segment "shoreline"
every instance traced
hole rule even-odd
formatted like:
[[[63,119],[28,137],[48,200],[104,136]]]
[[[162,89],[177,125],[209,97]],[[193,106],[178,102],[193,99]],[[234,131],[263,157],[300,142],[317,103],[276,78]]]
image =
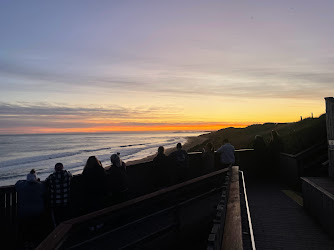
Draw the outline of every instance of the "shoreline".
[[[187,140],[181,148],[187,151],[191,148],[195,146],[204,142],[208,138],[204,135],[200,136],[188,137],[185,139]],[[138,160],[134,160],[126,162],[125,162],[127,166],[129,166],[146,162],[152,161],[155,157],[158,154],[156,153],[154,154]],[[175,151],[176,151],[176,144],[175,147],[169,148],[165,148],[165,155],[167,156],[171,153]]]
[[[176,137],[180,137],[179,141],[184,142],[183,149],[187,151],[191,148],[205,141],[208,137],[203,134],[195,133],[197,134],[188,134],[176,135]],[[155,150],[154,148],[149,148],[149,154],[143,155],[137,154],[135,159],[129,159],[124,161],[127,166],[133,166],[134,164],[138,164],[146,162],[152,161],[157,154],[158,145]],[[26,180],[26,173],[23,173],[23,171],[16,171],[19,173],[16,175],[9,175],[7,176],[3,175],[0,182],[0,186],[11,186],[15,184],[19,180]],[[37,167],[37,171],[38,177],[44,180],[47,176],[53,172],[53,167],[45,168],[47,167]],[[84,161],[79,167],[75,165],[75,168],[70,168],[69,169],[67,165],[63,165],[65,169],[70,171],[74,175],[81,174],[84,167]],[[166,148],[165,146],[165,154],[168,155],[172,152],[176,150],[176,144],[178,140],[176,139],[171,145],[170,142]],[[107,170],[110,166],[110,160],[105,160],[103,157],[103,167]],[[168,140],[162,136],[162,143],[163,143]],[[34,161],[28,164],[35,165]],[[43,159],[40,161],[35,161],[38,163],[44,161]],[[26,171],[30,171],[31,167],[30,168]],[[144,158],[138,158],[142,156]],[[51,158],[47,159],[50,160]]]

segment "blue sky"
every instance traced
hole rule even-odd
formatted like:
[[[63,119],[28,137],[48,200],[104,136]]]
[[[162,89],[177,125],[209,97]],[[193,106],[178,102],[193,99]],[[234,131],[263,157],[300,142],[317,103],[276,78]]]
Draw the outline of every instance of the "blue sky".
[[[297,120],[300,115],[306,116],[313,112],[317,115],[324,113],[324,97],[333,96],[334,62],[333,1],[192,1],[5,1],[1,1],[0,16],[0,133],[39,131],[41,124],[48,129],[57,128],[61,119],[63,128],[108,126],[126,124],[175,124],[217,123],[246,124],[274,121],[280,122]],[[82,110],[70,116],[65,110]],[[104,110],[110,119],[105,119]]]

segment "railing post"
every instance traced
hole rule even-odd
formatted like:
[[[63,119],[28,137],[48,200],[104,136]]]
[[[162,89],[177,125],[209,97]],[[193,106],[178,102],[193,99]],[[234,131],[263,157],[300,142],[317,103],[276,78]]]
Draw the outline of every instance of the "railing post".
[[[326,105],[326,121],[327,131],[328,147],[329,167],[328,171],[330,177],[334,177],[334,98],[332,97],[327,97],[326,99],[325,97]]]

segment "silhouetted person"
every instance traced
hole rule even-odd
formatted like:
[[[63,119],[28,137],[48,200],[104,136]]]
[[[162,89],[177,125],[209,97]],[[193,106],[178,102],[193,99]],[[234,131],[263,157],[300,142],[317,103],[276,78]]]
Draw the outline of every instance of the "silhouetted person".
[[[205,147],[206,148],[203,148],[201,157],[202,163],[202,174],[210,173],[210,172],[214,171],[215,157],[214,152],[214,148],[212,144],[213,143],[207,143]]]
[[[115,154],[112,154],[110,158],[112,164],[110,168],[109,168],[111,183],[111,188],[113,197],[113,201],[116,203],[123,201],[126,199],[127,191],[128,191],[127,178],[126,169],[126,165],[120,158],[119,153]]]
[[[188,171],[189,162],[189,158],[187,153],[186,151],[182,149],[182,147],[181,143],[177,143],[176,149],[178,149],[176,151],[172,152],[169,156],[169,157],[171,161],[171,165],[173,166],[174,174],[172,173],[174,175],[172,178],[176,180],[176,182],[180,182],[184,181],[187,177]]]
[[[46,184],[48,185],[50,203],[53,222],[55,227],[56,226],[63,221],[71,217],[70,204],[70,182],[72,178],[72,174],[70,172],[63,169],[63,164],[58,162],[55,166],[55,172],[49,175],[46,180]]]
[[[45,215],[46,209],[45,205],[46,197],[46,193],[47,189],[44,183],[38,181],[36,174],[33,168],[27,176],[26,180],[20,180],[15,184],[15,188],[17,192],[18,197],[17,206],[18,204],[17,210],[19,222],[19,230],[20,242],[24,242],[24,247],[27,248],[32,249],[42,240],[43,234],[40,229],[45,227],[44,220],[45,222]]]
[[[103,208],[103,204],[104,198],[108,191],[107,184],[107,176],[105,170],[102,165],[100,161],[94,156],[90,156],[87,161],[82,173],[84,185],[83,184],[84,196],[84,202],[83,204],[85,208],[86,212],[90,212],[101,209]]]
[[[230,144],[229,140],[226,137],[223,141],[224,144],[217,150],[217,154],[219,155],[221,167],[224,168],[229,167],[229,166],[234,164],[235,162],[235,150],[234,146]]]
[[[281,139],[277,131],[273,130],[271,132],[271,138],[269,144],[269,152],[271,159],[272,166],[273,170],[273,174],[277,175],[275,176],[276,178],[279,172],[280,156],[280,152],[281,152],[283,148],[283,144]]]
[[[163,146],[159,146],[157,155],[153,160],[154,170],[153,168],[154,175],[154,179],[155,187],[158,188],[164,187],[169,185],[170,183],[170,173],[168,163],[168,159],[165,154],[164,152],[164,148]]]
[[[254,172],[258,172],[261,175],[265,175],[268,170],[268,149],[266,143],[261,135],[256,135],[253,143],[254,153]]]

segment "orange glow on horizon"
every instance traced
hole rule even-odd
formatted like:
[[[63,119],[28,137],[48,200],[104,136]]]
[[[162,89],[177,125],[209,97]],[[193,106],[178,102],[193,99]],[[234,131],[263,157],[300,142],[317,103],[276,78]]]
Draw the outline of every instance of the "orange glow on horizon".
[[[50,133],[93,133],[98,132],[96,133],[103,132],[138,132],[161,131],[214,131],[228,127],[233,127],[240,128],[245,127],[252,124],[244,124],[236,123],[234,124],[190,124],[170,125],[166,125],[134,126],[105,126],[101,127],[79,128],[56,128],[34,127],[29,127],[23,128],[19,130],[11,131],[11,133],[16,134],[32,134],[39,133],[43,134]]]

